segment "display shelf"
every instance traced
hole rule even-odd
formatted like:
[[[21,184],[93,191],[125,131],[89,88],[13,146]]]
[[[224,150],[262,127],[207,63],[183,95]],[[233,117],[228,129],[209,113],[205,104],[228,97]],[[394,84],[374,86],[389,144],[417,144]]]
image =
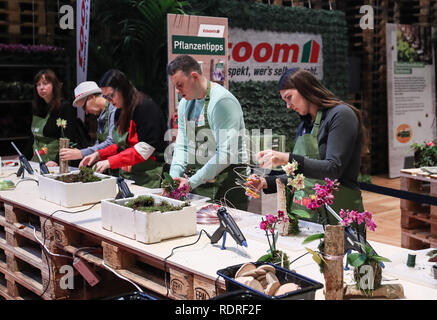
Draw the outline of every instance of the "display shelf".
[[[437,245],[437,207],[405,199],[401,199],[400,204],[401,211],[402,247],[416,250],[424,248],[432,247]],[[424,195],[437,196],[437,175],[433,175],[423,171],[420,169],[416,168],[414,169],[405,169],[401,170],[400,182],[401,186],[401,190],[412,192]]]

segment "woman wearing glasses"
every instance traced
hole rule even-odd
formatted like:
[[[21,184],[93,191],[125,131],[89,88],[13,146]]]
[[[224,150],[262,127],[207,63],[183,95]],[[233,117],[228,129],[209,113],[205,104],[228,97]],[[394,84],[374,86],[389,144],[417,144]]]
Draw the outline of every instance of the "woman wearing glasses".
[[[123,72],[114,69],[106,72],[99,83],[103,93],[117,109],[115,113],[115,123],[116,127],[112,132],[113,144],[86,157],[81,161],[81,165],[91,166],[96,162],[96,172],[102,172],[107,169],[120,169],[120,175],[127,179],[134,180],[137,185],[152,188],[159,188],[164,162],[163,154],[167,145],[164,139],[167,126],[165,117],[158,105],[149,97],[135,88]]]
[[[86,81],[79,84],[74,90],[75,98],[73,105],[80,108],[83,108],[87,115],[92,115],[97,117],[97,131],[95,145],[83,149],[71,148],[62,148],[60,151],[60,156],[61,160],[71,160],[82,159],[87,156],[92,154],[98,150],[103,149],[113,144],[112,132],[114,128],[114,117],[116,109],[102,93],[102,91],[94,81]]]
[[[63,99],[62,94],[62,84],[58,79],[53,71],[49,69],[38,71],[34,79],[34,97],[32,106],[33,112],[33,116],[31,128],[32,134],[29,144],[32,148],[33,160],[39,162],[38,157],[34,154],[36,150],[48,167],[53,166],[57,166],[59,161],[59,137],[65,137],[70,139],[70,145],[79,147],[80,148],[88,146],[89,140],[81,121],[77,116],[77,110],[71,106],[69,102]],[[66,126],[63,130],[57,124],[58,119],[66,120]]]

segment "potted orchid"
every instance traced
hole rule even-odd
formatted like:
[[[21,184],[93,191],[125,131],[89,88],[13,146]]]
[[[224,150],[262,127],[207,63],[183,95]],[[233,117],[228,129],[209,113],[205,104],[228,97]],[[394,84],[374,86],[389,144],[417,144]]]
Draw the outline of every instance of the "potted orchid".
[[[269,246],[268,254],[263,256],[258,259],[258,262],[270,262],[281,266],[288,269],[290,264],[288,256],[285,252],[276,249],[276,245],[279,235],[278,231],[276,229],[279,224],[288,222],[288,216],[287,218],[282,210],[278,210],[278,215],[267,214],[264,221],[263,217],[260,225],[260,229],[264,230]]]
[[[287,181],[287,186],[285,189],[288,198],[292,198],[294,192],[294,198],[301,200],[304,196],[303,190],[305,187],[305,176],[302,174],[294,174],[298,167],[298,164],[296,160],[295,160],[282,167],[288,178]],[[300,233],[298,222],[298,218],[308,218],[310,217],[309,213],[304,210],[297,209],[293,210],[287,206],[287,210],[289,218],[289,224],[288,233],[292,235],[296,235]]]
[[[364,244],[360,241],[360,230],[363,223],[370,231],[375,231],[376,225],[373,219],[371,212],[365,211],[360,213],[356,210],[347,210],[341,209],[339,214],[342,220],[341,224],[347,228],[351,228],[359,240],[356,244],[362,248],[359,253],[349,253],[347,259],[348,263],[354,267],[354,279],[359,289],[363,291],[366,296],[370,296],[374,289],[380,287],[382,278],[381,262],[390,262],[389,259],[377,255],[370,245]],[[314,189],[317,192],[311,197],[311,201],[307,206],[309,209],[314,210],[324,205],[328,207],[333,203],[334,197],[333,192],[338,190],[339,183],[335,180],[333,181],[325,177],[326,185],[316,185]],[[306,248],[313,256],[313,259],[319,264],[321,273],[324,273],[324,264],[322,264],[324,253],[324,233],[320,233],[309,236],[305,239],[303,244],[316,240],[321,240],[318,246],[319,252]],[[363,283],[360,271],[371,269],[373,277],[373,283]]]

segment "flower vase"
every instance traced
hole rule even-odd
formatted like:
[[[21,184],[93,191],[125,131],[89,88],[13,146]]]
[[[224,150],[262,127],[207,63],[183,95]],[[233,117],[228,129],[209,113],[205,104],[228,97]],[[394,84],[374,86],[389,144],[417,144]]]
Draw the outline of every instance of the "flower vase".
[[[68,160],[60,160],[60,164],[59,173],[69,173],[69,169]],[[69,148],[69,146],[70,140],[67,138],[60,138],[59,141],[59,150],[63,148]]]
[[[381,287],[382,275],[382,270],[380,262],[373,260],[366,263],[357,268],[358,267],[354,268],[354,279],[356,283],[357,288],[364,292],[366,295],[371,296],[372,291]],[[371,272],[369,272],[371,268]]]

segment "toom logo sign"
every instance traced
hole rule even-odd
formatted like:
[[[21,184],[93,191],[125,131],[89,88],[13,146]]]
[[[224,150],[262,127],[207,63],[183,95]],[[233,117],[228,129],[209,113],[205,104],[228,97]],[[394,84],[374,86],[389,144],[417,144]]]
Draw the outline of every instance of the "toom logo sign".
[[[228,46],[229,52],[229,63],[228,76],[231,81],[263,81],[278,80],[284,71],[291,67],[300,67],[312,72],[320,81],[323,77],[323,69],[322,40],[320,35],[299,33],[283,33],[263,31],[234,29],[230,29]]]

